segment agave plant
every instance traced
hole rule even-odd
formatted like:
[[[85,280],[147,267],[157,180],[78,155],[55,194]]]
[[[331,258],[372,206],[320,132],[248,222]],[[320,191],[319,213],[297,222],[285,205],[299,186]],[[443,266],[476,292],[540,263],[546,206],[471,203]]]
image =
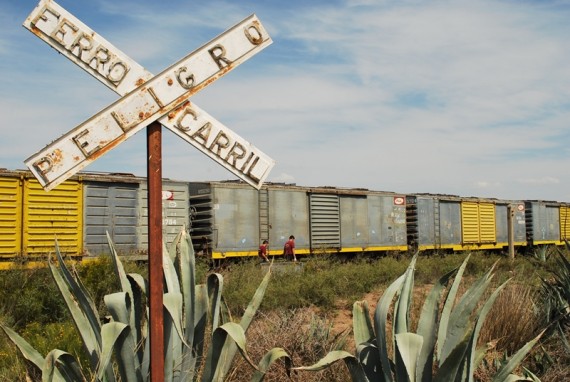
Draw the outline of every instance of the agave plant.
[[[414,269],[417,258],[416,254],[406,272],[389,286],[379,300],[372,321],[366,300],[357,302],[353,306],[353,327],[356,350],[356,355],[343,351],[332,351],[314,365],[294,368],[294,370],[319,371],[342,359],[346,363],[353,381],[389,381],[473,381],[475,371],[487,351],[487,346],[477,347],[478,336],[484,321],[495,300],[508,281],[500,285],[485,301],[481,301],[492,279],[495,265],[469,288],[462,296],[458,296],[459,287],[469,256],[465,260],[460,267],[444,275],[434,284],[423,305],[415,334],[410,328],[410,311],[414,281]],[[542,335],[542,332],[500,366],[493,381],[525,380],[539,380],[533,375],[523,378],[511,374]],[[392,324],[388,322],[389,313],[393,307]],[[447,287],[453,277],[453,283]],[[390,347],[393,354],[390,358]]]
[[[222,300],[223,277],[217,273],[209,275],[205,284],[196,284],[194,251],[184,227],[169,248],[163,247],[163,267],[165,284],[164,303],[165,369],[165,381],[220,381],[226,375],[238,350],[254,370],[252,381],[262,381],[269,367],[278,359],[284,358],[286,367],[290,366],[290,359],[283,349],[275,348],[269,351],[256,366],[247,355],[245,334],[262,300],[271,275],[270,269],[262,281],[239,323],[233,322]],[[149,313],[147,304],[148,284],[141,275],[126,273],[109,236],[107,234],[115,271],[120,282],[121,291],[105,296],[104,301],[111,315],[109,322],[101,323],[96,307],[75,272],[70,271],[63,260],[56,240],[56,254],[58,266],[50,260],[49,265],[54,279],[67,305],[90,360],[89,370],[83,370],[72,355],[56,348],[44,357],[19,335],[7,326],[0,326],[25,357],[41,370],[43,381],[68,381],[73,382],[91,380],[112,382],[119,381],[148,381],[150,360],[148,325]],[[209,347],[205,342],[211,332]]]
[[[535,248],[534,247],[532,254],[532,258],[536,261],[540,263],[545,263],[549,261],[550,255],[549,247],[547,246],[539,246]]]
[[[558,250],[555,265],[550,271],[552,277],[549,279],[542,279],[542,286],[541,291],[547,322],[550,326],[552,331],[557,332],[567,351],[570,352],[570,343],[566,335],[567,330],[570,328],[570,262],[563,253]],[[570,243],[565,239],[566,250],[570,252]]]

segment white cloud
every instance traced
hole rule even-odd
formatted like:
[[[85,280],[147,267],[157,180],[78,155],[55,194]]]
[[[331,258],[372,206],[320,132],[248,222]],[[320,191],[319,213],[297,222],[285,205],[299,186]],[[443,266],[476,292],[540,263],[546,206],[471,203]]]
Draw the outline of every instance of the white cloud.
[[[517,181],[523,184],[544,185],[560,184],[560,179],[558,178],[551,177],[545,176],[547,177],[537,178],[530,178],[520,179]]]
[[[256,13],[272,35],[274,44],[192,99],[211,114],[278,161],[268,180],[310,185],[344,186],[403,192],[427,192],[507,198],[569,199],[570,181],[560,176],[570,155],[562,149],[570,118],[570,63],[568,8],[553,9],[557,2],[383,1],[354,0],[343,2],[293,2],[274,4],[255,2],[172,2],[167,6],[153,2],[104,2],[101,13],[85,14],[87,25],[99,25],[101,34],[153,72],[160,71],[250,13]],[[0,110],[6,117],[0,131],[11,139],[10,147],[2,147],[0,160],[10,167],[117,98],[80,70],[34,40],[34,36],[14,23],[1,26],[17,39],[9,56],[2,48],[12,40],[0,35],[0,53],[12,86],[0,92]],[[177,179],[225,179],[234,177],[178,138],[165,133],[165,175]],[[143,132],[93,164],[89,169],[145,173]],[[74,2],[68,2],[69,10],[82,7]],[[26,136],[12,126],[25,127]]]

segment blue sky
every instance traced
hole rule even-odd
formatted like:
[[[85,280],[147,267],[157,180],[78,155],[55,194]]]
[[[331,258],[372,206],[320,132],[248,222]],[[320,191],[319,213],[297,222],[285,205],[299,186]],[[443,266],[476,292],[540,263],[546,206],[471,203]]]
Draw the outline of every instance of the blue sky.
[[[315,1],[202,1],[98,0],[84,1],[62,0],[57,2],[153,73],[158,73],[254,12],[273,38],[273,44],[192,98],[199,106],[277,161],[267,180],[309,186],[355,187],[406,193],[422,192],[487,197],[570,201],[570,1],[383,1],[379,0]],[[115,94],[21,26],[38,1],[32,0],[0,0],[0,115],[0,168],[21,169],[28,157],[118,99]],[[180,180],[213,180],[236,179],[231,173],[164,128],[163,133],[163,176]],[[146,137],[143,130],[86,168],[91,171],[146,173]]]

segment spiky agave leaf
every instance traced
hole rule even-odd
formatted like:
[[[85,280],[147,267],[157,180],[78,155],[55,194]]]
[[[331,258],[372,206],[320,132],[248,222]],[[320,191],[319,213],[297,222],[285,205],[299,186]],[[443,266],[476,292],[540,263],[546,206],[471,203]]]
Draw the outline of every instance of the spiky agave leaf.
[[[143,354],[142,348],[145,340],[148,336],[148,320],[149,316],[147,313],[147,297],[149,294],[149,288],[148,281],[139,274],[133,273],[126,274],[131,286],[132,297],[131,322],[134,322],[134,328],[131,324],[131,332],[130,332],[136,345],[136,354],[140,363],[142,362]]]
[[[108,232],[106,232],[107,238],[115,273],[120,283],[122,292],[126,293],[127,297],[131,300],[128,321],[120,321],[128,324],[131,329],[129,334],[132,338],[133,343],[136,344],[136,348],[140,349],[147,334],[143,331],[145,327],[140,323],[145,323],[148,316],[145,316],[146,309],[143,295],[148,295],[148,284],[144,278],[137,274],[126,274],[125,270],[116,250],[113,242]],[[143,355],[141,351],[136,352],[139,364],[142,362]]]
[[[142,376],[140,361],[135,350],[138,345],[135,338],[131,333],[135,330],[130,324],[131,311],[132,309],[131,304],[132,300],[126,292],[117,292],[104,296],[104,301],[115,323],[120,323],[129,327],[124,338],[117,344],[116,351],[116,358],[121,379],[126,381],[139,380]]]
[[[449,281],[457,272],[457,267],[440,278],[431,289],[429,294],[424,302],[418,323],[417,332],[423,339],[423,345],[418,360],[418,366],[416,374],[416,382],[427,381],[431,381],[437,335],[437,327],[439,311],[439,306],[442,295]]]
[[[125,349],[124,342],[128,337],[126,334],[129,330],[128,325],[120,322],[110,322],[102,325],[102,345],[101,362],[96,373],[98,380],[104,380],[104,376],[109,367],[115,347],[121,349]],[[141,376],[136,374],[135,369],[132,364],[125,368],[131,373],[125,373],[122,379],[124,381],[129,381],[142,380]],[[121,353],[122,357],[124,357],[124,352]]]
[[[162,250],[163,248],[162,254],[163,258],[162,259],[164,280],[165,284],[165,290],[168,292],[180,293],[180,285],[177,272],[173,262],[171,259],[166,246],[163,241]]]
[[[259,382],[263,381],[268,370],[271,366],[275,362],[280,359],[284,360],[287,375],[290,377],[291,363],[291,358],[285,350],[281,348],[275,348],[267,352],[259,363],[258,368],[254,373],[251,380],[253,382]]]
[[[539,378],[533,373],[531,371],[524,367],[522,367],[526,380],[534,382],[541,382]]]
[[[353,304],[353,328],[355,344],[358,346],[359,344],[374,341],[375,335],[372,323],[370,316],[368,304],[366,300],[358,301]]]
[[[450,323],[447,327],[447,333],[438,333],[438,335],[444,342],[441,355],[440,362],[442,362],[434,380],[436,381],[453,380],[464,380],[471,377],[467,374],[473,372],[472,358],[474,355],[470,349],[474,346],[471,342],[477,335],[474,314],[480,300],[491,281],[496,262],[486,273],[475,282],[471,286],[462,296],[454,308],[449,316]],[[491,297],[486,309],[490,309],[492,304],[498,293]],[[446,304],[451,303],[446,300]]]
[[[481,328],[482,328],[487,316],[500,293],[506,286],[510,280],[509,279],[495,289],[489,298],[488,298],[476,317],[476,324],[472,333],[468,349],[464,361],[464,368],[466,377],[469,382],[473,382],[473,374],[478,366],[476,359],[478,358],[476,346]]]
[[[101,338],[100,333],[101,327],[96,309],[94,304],[82,285],[78,283],[68,270],[61,255],[57,241],[56,242],[56,251],[59,267],[55,266],[49,257],[48,262],[52,276],[64,300],[83,341],[83,344],[89,356],[92,370],[95,370],[100,361],[101,343]]]
[[[179,273],[182,294],[183,296],[183,314],[184,342],[189,346],[185,346],[183,350],[181,370],[181,380],[193,380],[196,362],[194,342],[195,334],[197,298],[196,293],[195,258],[194,250],[189,237],[184,226],[174,240],[170,250],[170,255],[175,257]]]
[[[202,379],[203,382],[218,381],[223,381],[225,377],[225,371],[223,367],[227,352],[223,350],[229,346],[228,337],[232,339],[237,346],[245,360],[257,371],[257,366],[252,362],[246,351],[246,343],[245,332],[239,324],[230,322],[216,328],[213,333],[212,337],[212,341],[209,347],[204,372]]]
[[[184,336],[182,330],[183,298],[180,287],[181,288],[176,269],[165,243],[163,241],[162,250],[162,264],[165,288],[166,292],[163,297],[163,303],[170,315],[164,317],[164,328],[165,350],[164,354],[165,378],[168,381],[177,381],[180,376],[182,357],[182,347]]]
[[[115,273],[117,276],[121,286],[121,290],[126,293],[132,295],[131,285],[127,277],[127,275],[121,262],[113,242],[108,231],[106,231],[107,240],[109,248],[111,253],[111,257],[114,267]]]
[[[473,328],[472,315],[485,291],[490,284],[492,277],[492,272],[496,264],[496,262],[492,267],[469,288],[462,296],[459,301],[453,309],[449,318],[449,322],[446,333],[438,333],[439,337],[443,336],[444,344],[441,355],[440,362],[444,362],[447,357],[457,346],[460,342],[469,337]]]
[[[558,251],[559,256],[556,261],[557,267],[551,271],[553,276],[551,281],[541,277],[541,294],[543,297],[543,308],[546,313],[546,320],[551,326],[552,330],[557,332],[566,350],[570,353],[570,344],[567,339],[564,327],[570,317],[570,264],[566,259],[563,253]]]
[[[221,303],[220,308],[220,317],[222,324],[225,323],[230,322],[234,322],[232,315],[226,300],[224,296],[222,295]]]
[[[401,289],[399,298],[397,299],[394,316],[395,316],[393,328],[393,334],[406,333],[408,332],[409,319],[410,313],[410,308],[412,300],[414,282],[415,266],[417,259],[417,252],[413,257],[405,273],[405,278]]]
[[[45,362],[45,358],[30,344],[22,337],[17,333],[10,328],[4,325],[0,324],[0,328],[2,328],[8,337],[18,348],[23,356],[28,360],[34,364],[37,368],[41,370]]]
[[[495,375],[492,382],[501,382],[506,380],[507,378],[513,371],[523,360],[533,347],[539,340],[541,338],[545,331],[543,330],[532,340],[526,344],[520,349],[511,357],[509,358],[508,362],[504,363]]]
[[[249,303],[241,319],[239,324],[242,329],[246,333],[255,315],[261,304],[270,280],[271,274],[271,270],[269,268]],[[236,342],[229,341],[223,349],[224,354],[222,356],[223,362],[221,366],[224,376],[228,373],[237,350]]]
[[[356,346],[356,358],[361,369],[365,376],[365,380],[372,381],[384,381],[385,377],[382,370],[381,366],[380,356],[378,348],[375,344],[376,340],[374,339],[374,343],[364,342]],[[351,364],[347,363],[350,370]]]
[[[380,356],[378,348],[374,343],[376,343],[376,336],[374,332],[373,325],[371,320],[367,300],[358,301],[353,304],[353,330],[356,347],[356,357],[359,368],[365,376],[364,380],[374,381],[379,380],[383,380],[384,376],[381,369],[377,366],[380,364]],[[349,369],[351,364],[347,363]]]
[[[54,349],[46,356],[44,364],[42,368],[42,381],[59,382],[82,382],[86,380],[81,371],[81,369],[78,363],[72,355],[59,349]]]
[[[182,235],[185,233],[186,229],[186,225],[184,223],[180,230],[177,234],[173,240],[168,246],[167,251],[170,257],[172,262],[175,263],[178,255],[178,248],[180,243],[182,239]]]
[[[296,367],[292,370],[320,371],[341,360],[343,360],[347,366],[351,374],[352,380],[355,382],[372,382],[367,378],[361,365],[353,355],[343,350],[336,350],[330,352],[315,364],[308,366]]]
[[[219,274],[215,273],[209,275],[207,279],[208,302],[210,309],[210,315],[212,330],[213,332],[219,325],[219,321],[221,304],[221,300],[223,285],[223,276]]]
[[[398,381],[412,381],[416,380],[418,361],[423,343],[423,337],[414,333],[399,333],[395,335],[396,350],[395,348],[396,360],[396,373]]]
[[[139,345],[142,352],[141,369],[141,374],[143,377],[143,381],[147,381],[150,374],[150,335],[148,335],[144,338],[144,342]],[[150,311],[149,307],[146,307],[145,310],[146,311],[145,316],[150,318]],[[137,353],[139,350],[137,348]],[[147,330],[148,333],[148,327]]]
[[[204,349],[206,334],[208,327],[208,292],[205,284],[196,285],[195,307],[195,316],[194,339],[192,346],[192,350],[195,355],[195,369],[201,369],[205,358],[204,355]]]
[[[462,277],[471,254],[468,254],[464,261],[458,269],[451,287],[448,292],[440,318],[438,331],[439,337],[437,341],[437,345],[436,358],[438,359],[440,367],[443,362],[442,357],[443,348],[445,336],[448,330],[448,326],[450,317],[460,285]]]
[[[404,279],[394,306],[394,315],[392,329],[393,347],[395,350],[395,365],[394,369],[396,380],[407,380],[408,367],[412,367],[410,363],[404,364],[403,359],[399,357],[398,351],[397,336],[401,334],[401,341],[407,342],[401,346],[410,346],[410,349],[406,348],[402,349],[402,353],[406,354],[413,353],[420,350],[421,346],[417,349],[410,344],[423,341],[422,339],[418,340],[417,338],[411,339],[411,336],[407,336],[409,323],[410,309],[412,299],[414,283],[415,267],[417,259],[417,252],[413,257],[404,275]],[[416,361],[413,361],[413,374],[410,380],[415,380],[415,373]]]
[[[384,292],[377,305],[374,316],[374,323],[376,334],[376,341],[378,348],[380,360],[380,364],[376,366],[381,369],[384,376],[384,380],[388,382],[392,382],[393,380],[391,369],[390,360],[388,356],[387,335],[387,319],[389,310],[395,295],[401,288],[405,280],[406,274],[404,274],[392,283]]]
[[[182,293],[169,292],[165,294],[163,300],[164,306],[168,314],[164,316],[165,357],[165,380],[170,381],[176,381],[180,377],[182,366],[182,348],[189,346],[183,342],[184,336],[182,325]],[[172,376],[178,376],[175,378]]]
[[[463,361],[465,358],[465,354],[469,345],[469,337],[467,337],[458,342],[448,355],[443,363],[439,367],[436,374],[433,378],[433,382],[446,382],[453,381],[461,379],[456,379]]]

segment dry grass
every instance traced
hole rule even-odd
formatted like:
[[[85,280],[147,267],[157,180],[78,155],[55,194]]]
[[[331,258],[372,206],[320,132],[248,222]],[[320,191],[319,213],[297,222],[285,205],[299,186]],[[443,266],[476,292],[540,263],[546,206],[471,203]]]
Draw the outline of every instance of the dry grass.
[[[487,317],[479,338],[479,343],[483,344],[491,342],[496,343],[495,349],[500,352],[505,352],[510,355],[514,353],[537,335],[541,329],[541,318],[538,313],[535,303],[536,288],[521,283],[511,282],[505,288],[499,295]]]
[[[329,320],[319,317],[313,309],[307,308],[284,311],[273,311],[266,314],[260,313],[247,331],[247,343],[248,353],[255,364],[260,361],[265,353],[275,347],[281,347],[290,355],[294,366],[307,366],[315,363],[329,352],[343,348],[345,344],[343,334],[334,334]],[[271,367],[266,376],[266,380],[274,382],[297,381],[315,382],[320,381],[349,381],[350,377],[344,363],[339,362],[327,369],[317,372],[298,371],[292,373],[291,378],[287,377],[283,361],[279,361]],[[229,373],[227,380],[233,382],[249,381],[253,372],[252,368],[237,354],[232,368]]]

